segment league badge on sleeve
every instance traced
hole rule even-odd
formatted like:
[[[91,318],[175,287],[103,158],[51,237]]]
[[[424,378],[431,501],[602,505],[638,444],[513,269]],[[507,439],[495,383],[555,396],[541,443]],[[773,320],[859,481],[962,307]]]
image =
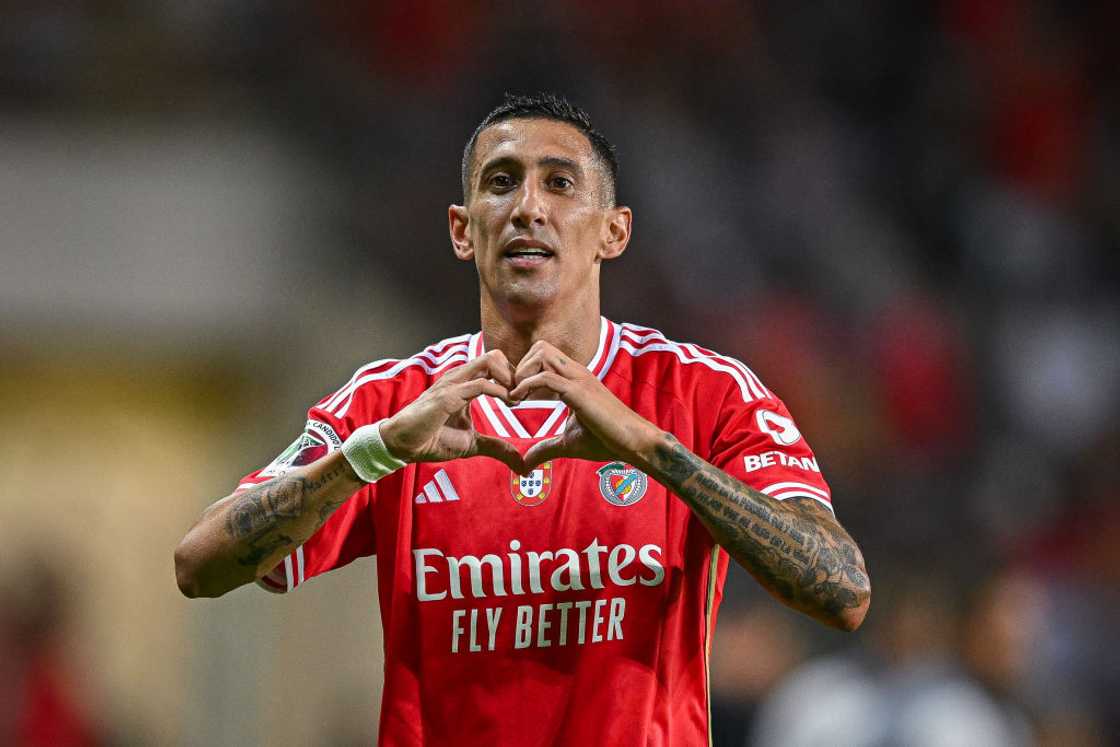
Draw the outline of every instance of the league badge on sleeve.
[[[513,498],[518,504],[528,507],[540,506],[550,494],[552,478],[552,462],[546,462],[535,469],[528,475],[512,474],[511,483],[511,491]]]
[[[309,464],[338,449],[341,444],[341,440],[330,426],[313,420],[308,420],[305,431],[269,465],[259,475],[263,477],[274,477],[284,474],[288,469]]]
[[[622,462],[612,462],[598,469],[600,493],[607,502],[617,506],[629,506],[639,501],[644,495],[648,486],[648,477],[638,469]]]

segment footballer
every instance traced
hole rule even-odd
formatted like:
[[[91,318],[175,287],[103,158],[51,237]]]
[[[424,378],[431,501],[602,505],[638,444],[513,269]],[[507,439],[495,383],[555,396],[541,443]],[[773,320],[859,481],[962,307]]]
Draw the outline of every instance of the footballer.
[[[305,430],[276,460],[242,478],[233,493],[208,507],[174,552],[178,585],[187,597],[215,597],[251,582],[280,594],[360,557],[375,555],[386,664],[378,740],[384,745],[700,745],[710,740],[708,656],[729,561],[741,565],[778,600],[830,626],[851,632],[862,623],[870,601],[870,583],[859,548],[834,516],[831,493],[815,456],[783,403],[744,363],[695,344],[672,341],[653,328],[605,319],[600,312],[600,268],[628,248],[633,213],[616,199],[617,164],[614,149],[581,109],[554,95],[510,96],[484,119],[466,144],[462,165],[463,202],[447,211],[454,256],[476,266],[480,290],[481,330],[439,341],[407,358],[374,360],[309,408]]]

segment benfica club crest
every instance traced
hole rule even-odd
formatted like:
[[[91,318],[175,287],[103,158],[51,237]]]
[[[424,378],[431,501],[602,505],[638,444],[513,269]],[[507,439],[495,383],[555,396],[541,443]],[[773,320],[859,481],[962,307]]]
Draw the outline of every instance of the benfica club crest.
[[[530,507],[537,506],[543,503],[550,493],[552,477],[552,467],[551,462],[546,462],[535,469],[528,475],[513,474],[511,481],[511,492],[515,501],[523,506]]]
[[[600,493],[607,502],[617,506],[629,506],[639,501],[645,494],[648,484],[648,477],[639,470],[627,464],[620,462],[612,462],[598,469]]]

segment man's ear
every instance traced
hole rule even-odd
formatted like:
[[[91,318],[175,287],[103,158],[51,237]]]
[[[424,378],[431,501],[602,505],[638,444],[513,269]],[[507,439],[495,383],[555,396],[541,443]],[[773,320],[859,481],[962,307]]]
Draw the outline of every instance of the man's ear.
[[[473,260],[474,252],[468,231],[469,221],[468,213],[465,206],[451,205],[448,212],[449,220],[449,230],[454,252],[457,258],[466,261]]]
[[[611,209],[603,227],[602,242],[598,255],[598,259],[607,260],[616,258],[624,252],[631,237],[632,217],[632,212],[630,208],[622,206]]]

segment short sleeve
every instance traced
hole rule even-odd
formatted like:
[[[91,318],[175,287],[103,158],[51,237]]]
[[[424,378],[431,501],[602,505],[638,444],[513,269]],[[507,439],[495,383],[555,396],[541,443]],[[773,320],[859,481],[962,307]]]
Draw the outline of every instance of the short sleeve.
[[[373,555],[376,549],[370,508],[375,485],[367,485],[339,507],[307,541],[256,583],[274,593],[288,592],[312,577],[346,565],[358,558]],[[310,464],[338,450],[349,433],[349,424],[317,406],[310,409],[305,427],[298,437],[268,465],[247,475],[239,481],[237,490],[244,490],[283,475],[292,468]]]
[[[823,476],[815,455],[783,402],[768,391],[766,396],[746,401],[736,393],[729,394],[724,402],[713,441],[710,462],[760,492],[779,500],[797,497],[812,498],[832,510],[831,491]]]

